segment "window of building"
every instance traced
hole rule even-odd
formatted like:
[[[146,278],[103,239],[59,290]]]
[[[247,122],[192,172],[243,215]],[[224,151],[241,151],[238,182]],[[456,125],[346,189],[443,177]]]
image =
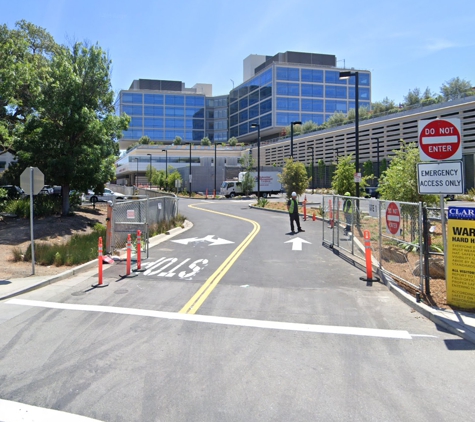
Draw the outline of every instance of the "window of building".
[[[230,113],[231,115],[237,113],[239,108],[239,106],[238,102],[237,102],[230,104]]]
[[[239,125],[239,136],[247,134],[249,131],[249,127],[248,123],[244,123]]]
[[[325,85],[325,96],[328,98],[347,98],[347,87],[345,86]]]
[[[241,123],[248,120],[248,110],[244,110],[239,113],[239,122]]]
[[[259,88],[260,87],[259,80],[260,82],[260,77],[254,77],[250,82],[249,86],[250,92],[251,92]]]
[[[144,103],[146,104],[159,105],[163,105],[164,99],[162,94],[144,94]]]
[[[186,106],[193,106],[200,107],[204,107],[204,97],[198,96],[186,96]]]
[[[195,129],[192,133],[192,137],[194,141],[202,141],[200,140],[204,138],[204,131],[195,131]]]
[[[256,118],[259,114],[259,107],[260,106],[256,105],[250,108],[249,109],[249,119],[251,119]]]
[[[346,85],[348,80],[344,79],[340,79],[339,76],[340,71],[334,71],[326,70],[325,73],[325,81],[326,83],[335,84]]]
[[[316,97],[323,98],[323,85],[311,84],[301,84],[301,95],[307,97]]]
[[[176,117],[180,117],[184,116],[184,108],[182,107],[171,107],[167,106],[166,108],[165,106],[165,116],[170,116],[170,117],[174,116]]]
[[[193,129],[204,129],[204,120],[202,119],[193,119]]]
[[[237,126],[230,128],[230,137],[237,137],[239,133],[238,128],[238,126]]]
[[[241,98],[249,93],[249,88],[247,85],[247,84],[240,87],[238,92],[239,96],[239,98]]]
[[[297,68],[277,67],[276,74],[276,79],[278,80],[291,81],[299,81],[300,78],[299,73],[299,69]]]
[[[130,116],[137,115],[142,115],[143,108],[140,104],[140,106],[134,106],[124,105],[122,109],[123,112]]]
[[[323,124],[324,120],[324,116],[323,114],[319,114],[311,113],[313,114],[307,113],[302,113],[301,117],[301,121],[304,123],[308,121],[311,121],[319,125]]]
[[[277,110],[290,110],[299,111],[299,99],[297,98],[293,98],[277,97]]]
[[[141,104],[142,102],[142,94],[140,93],[123,93],[122,96],[122,102],[125,103],[130,103]]]
[[[130,122],[129,127],[137,127],[142,128],[143,122],[143,121],[142,117],[132,117]]]
[[[137,139],[137,140],[143,136],[143,131],[138,129],[129,129],[131,130],[124,131],[124,138],[127,139]]]
[[[248,98],[247,96],[242,98],[239,101],[239,110],[242,110],[248,107]]]
[[[260,89],[260,99],[261,101],[267,98],[271,97],[272,93],[272,89],[271,85],[267,85],[269,86],[265,86]]]
[[[253,91],[255,92],[251,92],[251,94],[249,96],[249,105],[257,104],[259,101],[259,91]]]
[[[301,110],[304,111],[319,112],[323,112],[324,110],[324,101],[322,100],[310,99],[301,99]]]
[[[280,126],[285,126],[290,125],[290,122],[295,121],[299,121],[300,118],[299,113],[293,113],[277,112],[276,115],[277,125]]]
[[[272,69],[268,69],[259,76],[260,80],[260,85],[261,87],[272,81]]]
[[[346,101],[330,100],[326,100],[325,103],[325,112],[330,113],[339,112],[346,113],[348,112],[347,103]]]
[[[272,104],[271,99],[265,101],[260,103],[260,113],[261,115],[266,113],[272,110]]]
[[[277,95],[298,96],[299,96],[299,84],[297,83],[293,83],[277,82],[277,86],[276,89]]]
[[[200,108],[192,107],[193,108],[187,107],[189,108],[185,108],[185,116],[188,117],[200,118],[204,118],[204,108]]]
[[[150,118],[146,117],[144,120],[144,124],[145,128],[162,128],[164,127],[163,122],[163,118]]]
[[[266,115],[260,117],[260,127],[261,129],[272,126],[272,113],[270,113]]]
[[[183,106],[184,104],[185,98],[184,100],[184,95],[165,95],[165,104],[168,105],[172,105]]]
[[[362,100],[369,100],[370,96],[370,90],[369,88],[359,87],[359,99]],[[349,97],[350,99],[354,99],[355,97],[355,87],[349,87]]]
[[[303,69],[301,69],[301,81],[304,82],[308,82],[323,83],[323,70]]]
[[[233,126],[237,125],[238,123],[238,115],[236,114],[230,117],[230,125]]]
[[[159,141],[163,140],[163,130],[153,130],[147,129],[144,131],[144,135],[149,137],[152,141]]]

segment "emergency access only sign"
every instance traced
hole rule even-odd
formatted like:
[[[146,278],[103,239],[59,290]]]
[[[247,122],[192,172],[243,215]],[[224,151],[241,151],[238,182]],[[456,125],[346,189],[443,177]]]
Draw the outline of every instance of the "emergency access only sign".
[[[418,163],[418,190],[419,194],[464,194],[463,177],[463,166],[462,161],[455,161],[451,162],[447,161],[448,162],[426,163]]]
[[[460,125],[460,119],[454,118],[452,119],[419,120],[418,124],[419,134],[419,149],[421,161],[462,160],[462,143]]]

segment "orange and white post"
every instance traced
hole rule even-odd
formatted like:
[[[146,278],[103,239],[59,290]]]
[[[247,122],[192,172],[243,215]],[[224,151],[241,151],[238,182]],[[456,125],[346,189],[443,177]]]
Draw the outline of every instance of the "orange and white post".
[[[303,213],[304,215],[303,220],[306,221],[307,219],[307,211],[306,207],[307,199],[305,194],[305,198],[303,202]]]
[[[136,244],[137,250],[137,270],[141,270],[141,231],[139,230],[137,230],[137,240]]]
[[[98,284],[100,287],[103,283],[103,248],[102,237],[99,237],[98,242]]]
[[[329,200],[329,206],[330,228],[332,228],[334,227],[333,214],[332,200]]]
[[[126,256],[126,274],[127,276],[131,274],[131,248],[132,250],[131,241],[131,236],[129,233],[127,237]]]
[[[364,233],[364,246],[365,250],[366,268],[367,277],[366,278],[362,277],[359,279],[370,282],[375,281],[379,281],[379,278],[377,278],[373,279],[372,256],[371,241],[370,243],[371,236],[369,230],[365,230]]]

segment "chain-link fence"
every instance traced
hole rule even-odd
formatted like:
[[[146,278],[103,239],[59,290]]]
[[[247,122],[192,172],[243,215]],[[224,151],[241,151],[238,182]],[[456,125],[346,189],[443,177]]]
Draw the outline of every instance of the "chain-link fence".
[[[365,254],[364,241],[364,232],[369,230],[373,255],[373,265],[378,267],[384,273],[418,291],[423,290],[423,266],[422,205],[418,203],[395,202],[335,195],[323,195],[323,242],[349,254],[364,263]]]
[[[107,246],[109,253],[126,248],[128,234],[130,234],[134,245],[136,244],[137,231],[140,230],[142,235],[141,246],[141,250],[147,253],[148,258],[148,245],[149,237],[155,233],[160,232],[160,226],[164,221],[168,222],[178,215],[178,198],[170,196],[166,196],[151,198],[141,195],[125,201],[117,201],[112,205],[112,209],[110,225],[111,229],[110,238],[110,242]]]

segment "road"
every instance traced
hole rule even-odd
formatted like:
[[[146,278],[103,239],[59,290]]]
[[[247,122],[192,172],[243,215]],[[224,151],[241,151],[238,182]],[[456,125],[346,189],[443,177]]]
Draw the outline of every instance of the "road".
[[[152,249],[143,271],[135,277],[120,278],[125,272],[125,264],[116,265],[105,272],[106,288],[91,289],[95,277],[77,284],[68,279],[0,304],[0,398],[108,421],[344,421],[471,420],[473,416],[475,354],[473,345],[446,332],[406,306],[380,284],[360,281],[361,271],[322,246],[322,222],[302,222],[305,233],[291,236],[288,215],[249,209],[247,201],[197,201],[181,199],[180,211],[194,223],[194,228]]]

